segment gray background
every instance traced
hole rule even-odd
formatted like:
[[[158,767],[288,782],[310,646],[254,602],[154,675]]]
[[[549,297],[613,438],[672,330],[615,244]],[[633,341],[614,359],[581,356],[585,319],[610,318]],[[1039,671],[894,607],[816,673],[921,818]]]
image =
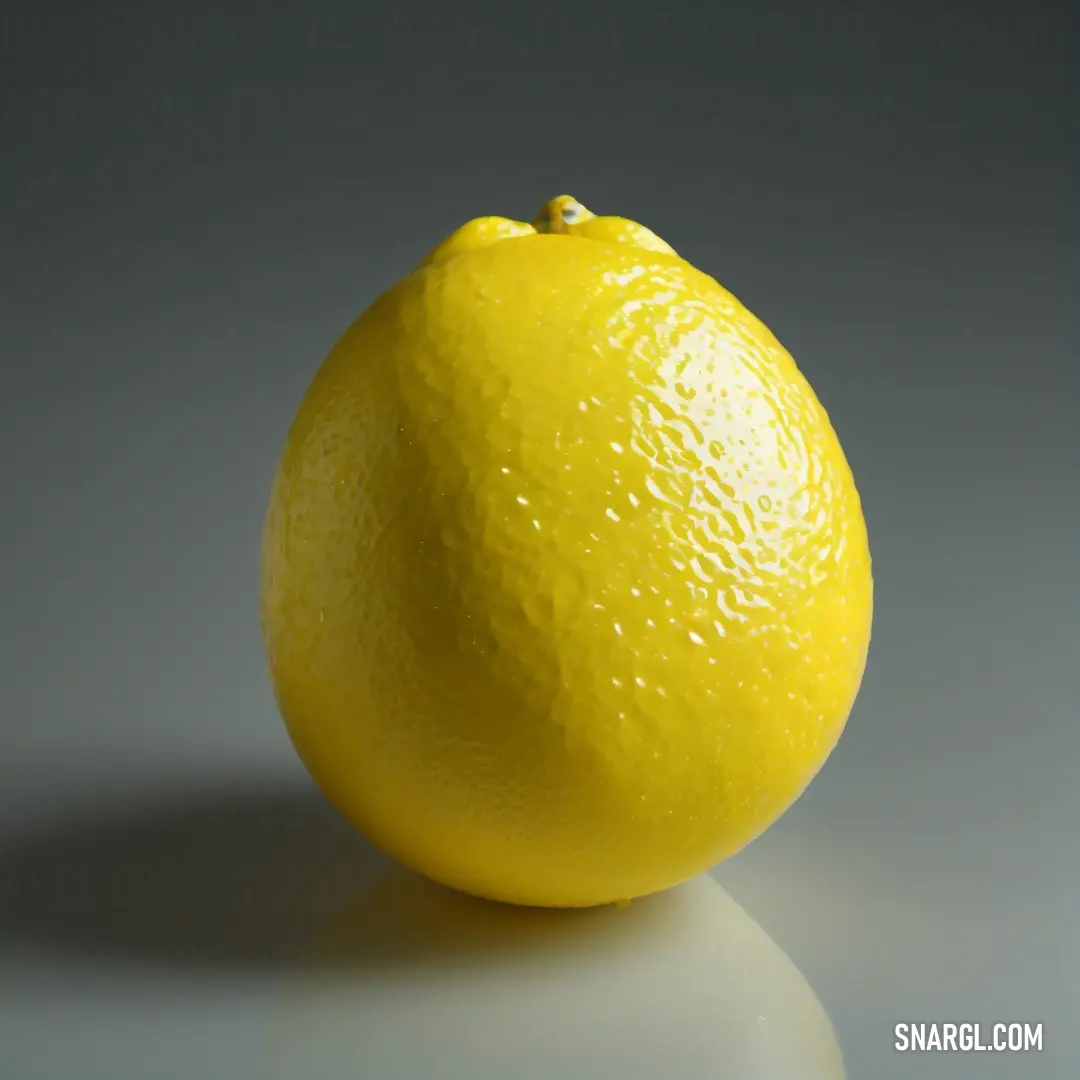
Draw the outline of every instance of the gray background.
[[[924,16],[903,6],[717,5],[644,7],[464,6],[452,13],[405,4],[187,5],[165,17],[140,4],[6,4],[0,19],[0,423],[2,531],[0,687],[0,1076],[14,1080],[293,1077],[802,1076],[833,1076],[807,1058],[798,1023],[798,968],[830,1017],[852,1078],[1077,1076],[1077,593],[1074,107],[1068,99],[1070,4],[942,5]],[[806,796],[766,835],[713,875],[745,912],[719,891],[679,893],[649,931],[598,942],[564,932],[529,957],[485,926],[457,950],[426,946],[424,917],[406,933],[377,904],[358,919],[365,938],[325,975],[295,958],[377,869],[378,859],[322,805],[299,769],[271,701],[256,623],[258,533],[275,459],[300,396],[328,348],[362,308],[453,227],[480,213],[524,217],[564,190],[597,210],[640,219],[741,297],[788,345],[830,412],[862,490],[875,562],[878,612],[866,681],[844,739]],[[1045,1050],[1026,1055],[896,1053],[891,1028],[901,1021],[1041,1021]],[[723,951],[754,939],[745,963]]]

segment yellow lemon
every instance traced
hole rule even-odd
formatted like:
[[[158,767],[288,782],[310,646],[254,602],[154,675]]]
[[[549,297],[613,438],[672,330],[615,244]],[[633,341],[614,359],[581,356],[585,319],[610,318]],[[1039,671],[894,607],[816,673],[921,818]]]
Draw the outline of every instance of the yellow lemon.
[[[405,864],[457,890],[519,904],[572,907],[616,902],[662,890],[707,869],[744,846],[789,808],[820,768],[846,723],[864,672],[872,618],[871,561],[860,501],[847,461],[821,404],[783,346],[738,300],[645,227],[623,218],[596,216],[567,195],[548,203],[533,225],[491,216],[466,223],[359,316],[326,358],[299,407],[276,473],[262,540],[262,625],[276,697],[297,752],[326,797],[372,841]]]

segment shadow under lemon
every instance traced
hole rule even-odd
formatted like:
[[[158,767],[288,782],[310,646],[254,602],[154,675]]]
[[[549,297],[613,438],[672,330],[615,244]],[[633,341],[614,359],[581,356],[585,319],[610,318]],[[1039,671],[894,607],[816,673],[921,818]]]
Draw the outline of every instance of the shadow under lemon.
[[[788,957],[712,878],[706,876],[624,906],[563,911],[505,906],[456,893],[395,867],[361,890],[309,945],[287,983],[266,1050],[269,1077],[354,1077],[369,1080],[507,1080],[573,1080],[618,1074],[624,1080],[660,1076],[744,1080],[841,1080],[845,1076],[840,1049],[824,1008]]]

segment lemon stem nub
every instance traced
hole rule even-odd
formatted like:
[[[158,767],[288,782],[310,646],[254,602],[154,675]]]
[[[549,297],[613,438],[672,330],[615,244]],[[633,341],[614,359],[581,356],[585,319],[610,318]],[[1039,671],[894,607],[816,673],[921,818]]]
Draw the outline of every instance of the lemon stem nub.
[[[537,233],[565,234],[570,231],[569,227],[589,219],[595,216],[573,197],[566,195],[562,195],[550,201],[542,207],[532,224]]]

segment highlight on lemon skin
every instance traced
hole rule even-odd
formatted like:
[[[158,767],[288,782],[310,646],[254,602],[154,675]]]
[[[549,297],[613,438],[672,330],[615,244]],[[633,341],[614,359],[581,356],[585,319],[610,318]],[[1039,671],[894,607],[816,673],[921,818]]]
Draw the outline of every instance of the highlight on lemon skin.
[[[336,344],[301,401],[275,476],[262,537],[261,622],[275,696],[296,751],[325,796],[369,839],[405,865],[465,893],[529,906],[584,907],[637,898],[686,880],[737,852],[779,818],[815,777],[845,728],[862,681],[871,634],[873,590],[869,544],[855,479],[826,413],[788,351],[740,301],[637,221],[595,214],[570,195],[559,195],[528,222],[495,216],[468,220],[363,312]]]

